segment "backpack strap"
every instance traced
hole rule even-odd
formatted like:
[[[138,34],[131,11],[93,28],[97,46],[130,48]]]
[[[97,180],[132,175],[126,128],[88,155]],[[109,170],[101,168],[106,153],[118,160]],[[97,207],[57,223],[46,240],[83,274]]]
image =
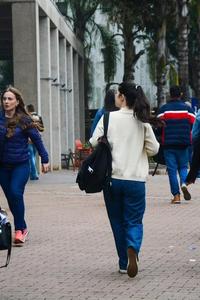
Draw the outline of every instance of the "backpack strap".
[[[107,137],[107,132],[108,128],[109,118],[110,112],[105,112],[104,115],[103,119],[104,131],[104,137]]]
[[[152,175],[153,177],[155,175],[159,165],[159,163],[157,163],[153,172]]]
[[[104,127],[104,136],[107,140],[107,134],[109,119],[110,111],[109,113],[108,111],[104,113],[103,121]],[[111,177],[112,171],[112,157],[110,152],[110,158],[108,162],[107,178],[109,182]]]

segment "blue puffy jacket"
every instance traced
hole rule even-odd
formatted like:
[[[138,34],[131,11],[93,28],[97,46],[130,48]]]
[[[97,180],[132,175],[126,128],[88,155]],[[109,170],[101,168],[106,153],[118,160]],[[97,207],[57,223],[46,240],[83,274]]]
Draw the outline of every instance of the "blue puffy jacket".
[[[14,164],[21,163],[25,162],[29,160],[28,141],[29,137],[36,147],[41,158],[41,163],[48,163],[49,159],[48,158],[48,154],[43,144],[40,134],[36,128],[29,128],[24,130],[18,125],[15,130],[14,135],[8,138],[6,136],[7,129],[5,123],[6,125],[6,120],[4,112],[0,110],[0,162],[7,164]],[[30,122],[32,119],[26,119]]]
[[[161,140],[161,144],[166,148],[183,148],[191,145],[191,132],[192,126],[195,120],[195,115],[192,109],[180,99],[173,99],[159,109],[158,116],[160,119],[164,121],[166,126],[162,128]]]

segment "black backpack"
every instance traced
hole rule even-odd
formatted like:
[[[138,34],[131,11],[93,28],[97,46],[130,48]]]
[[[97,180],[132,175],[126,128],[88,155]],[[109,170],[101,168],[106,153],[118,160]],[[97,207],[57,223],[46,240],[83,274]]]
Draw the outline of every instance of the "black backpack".
[[[12,234],[11,225],[7,218],[5,211],[0,208],[0,250],[7,250],[7,257],[6,264],[1,266],[0,267],[0,268],[7,267],[9,263],[11,254],[12,242]]]
[[[166,165],[164,156],[163,147],[160,143],[160,145],[159,150],[157,154],[153,156],[154,163],[155,162],[158,164]]]
[[[85,190],[86,193],[95,193],[100,192],[110,183],[110,179],[112,171],[112,157],[111,153],[110,146],[107,139],[107,133],[109,118],[109,112],[106,112],[103,117],[104,127],[104,135],[100,139],[97,146],[93,152],[84,160],[79,171],[76,179],[76,183],[78,183],[80,190]]]
[[[158,168],[159,164],[164,165],[166,165],[163,151],[163,146],[160,144],[159,150],[157,154],[156,155],[152,157],[154,161],[156,164],[155,168],[152,174],[153,177],[155,175]]]

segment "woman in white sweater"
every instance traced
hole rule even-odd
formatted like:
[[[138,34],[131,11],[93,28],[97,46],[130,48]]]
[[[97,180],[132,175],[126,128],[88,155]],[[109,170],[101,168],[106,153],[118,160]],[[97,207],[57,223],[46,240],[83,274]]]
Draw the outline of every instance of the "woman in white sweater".
[[[137,261],[143,237],[143,226],[142,222],[145,209],[145,182],[148,175],[148,156],[153,156],[158,152],[159,144],[156,139],[150,124],[150,106],[143,92],[141,87],[130,83],[123,82],[119,85],[116,97],[116,106],[120,107],[120,111],[110,112],[109,122],[107,136],[111,147],[112,157],[112,175],[110,187],[104,189],[104,197],[108,215],[111,225],[119,258],[119,273],[127,273],[131,277],[136,277],[138,270]],[[101,118],[90,140],[91,145],[96,147],[99,137],[103,136],[103,118]]]

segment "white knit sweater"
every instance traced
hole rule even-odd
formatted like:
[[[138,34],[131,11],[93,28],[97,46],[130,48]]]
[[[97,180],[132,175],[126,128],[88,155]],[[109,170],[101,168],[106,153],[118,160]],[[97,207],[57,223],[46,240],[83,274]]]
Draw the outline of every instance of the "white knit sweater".
[[[127,180],[145,181],[148,174],[149,167],[148,164],[148,156],[153,156],[158,152],[159,148],[159,144],[156,139],[152,129],[149,123],[143,123],[137,120],[133,115],[133,110],[124,107],[117,111],[111,112],[109,120],[107,137],[111,147],[112,155],[112,178]],[[103,126],[103,116],[98,123],[92,137],[90,139],[90,143],[95,147],[98,142],[98,138],[102,136],[104,131]]]

